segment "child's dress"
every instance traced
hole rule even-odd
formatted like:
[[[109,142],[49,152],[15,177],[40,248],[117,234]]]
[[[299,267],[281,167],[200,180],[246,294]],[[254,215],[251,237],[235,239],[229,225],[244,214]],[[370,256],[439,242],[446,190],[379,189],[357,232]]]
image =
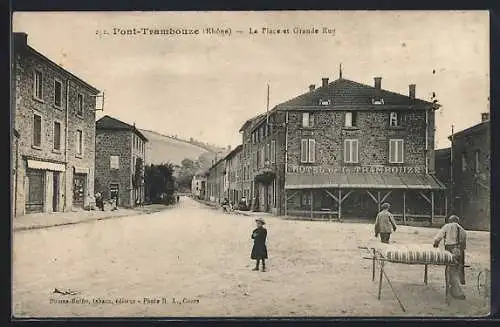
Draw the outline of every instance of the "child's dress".
[[[262,227],[263,228],[256,228],[252,233],[252,237],[251,237],[254,241],[254,243],[251,254],[251,259],[267,259],[268,257],[266,243],[267,231],[266,229]]]

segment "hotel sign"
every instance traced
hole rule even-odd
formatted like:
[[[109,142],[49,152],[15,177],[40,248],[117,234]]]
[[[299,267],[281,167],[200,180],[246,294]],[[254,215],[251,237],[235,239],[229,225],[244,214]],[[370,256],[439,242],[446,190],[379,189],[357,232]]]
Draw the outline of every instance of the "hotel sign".
[[[377,174],[381,173],[390,174],[420,174],[425,172],[424,168],[420,166],[349,166],[339,167],[317,166],[288,165],[287,172],[290,173],[309,174],[313,175],[344,173],[350,174],[363,173],[368,173]]]

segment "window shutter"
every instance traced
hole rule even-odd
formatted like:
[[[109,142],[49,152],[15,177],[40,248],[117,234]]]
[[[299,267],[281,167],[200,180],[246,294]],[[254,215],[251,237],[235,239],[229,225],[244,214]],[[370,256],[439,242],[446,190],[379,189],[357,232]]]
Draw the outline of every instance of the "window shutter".
[[[358,140],[352,140],[352,162],[357,163],[358,161]]]
[[[305,163],[305,162],[309,161],[307,159],[308,152],[307,154],[308,140],[306,139],[302,139],[301,142],[301,162]]]
[[[352,120],[353,116],[351,112],[346,112],[345,115],[345,126],[347,127],[351,127],[352,125]]]
[[[315,161],[315,140],[313,139],[309,139],[309,161],[310,163],[314,163]]]
[[[351,146],[350,140],[345,140],[344,145],[344,162],[351,162]]]
[[[271,162],[274,163],[275,163],[276,159],[276,144],[275,140],[272,140],[271,143]]]
[[[395,152],[396,150],[394,144],[394,140],[389,140],[389,162],[391,163],[395,162]]]
[[[309,123],[309,113],[303,113],[302,116],[302,126],[304,127],[308,127]]]
[[[351,120],[352,126],[357,126],[357,112],[353,112],[351,113],[352,117],[352,122]]]
[[[311,112],[309,115],[309,127],[313,127],[315,122],[314,120],[314,116]]]
[[[398,143],[398,162],[403,163],[404,161],[404,142],[403,140],[399,140]]]

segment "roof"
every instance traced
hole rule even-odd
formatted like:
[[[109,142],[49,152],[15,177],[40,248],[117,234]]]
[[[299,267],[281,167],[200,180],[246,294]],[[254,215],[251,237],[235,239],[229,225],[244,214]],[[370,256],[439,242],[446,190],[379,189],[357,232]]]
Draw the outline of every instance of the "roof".
[[[96,126],[96,130],[128,130],[133,132],[146,142],[149,140],[134,126],[121,121],[108,115],[106,115],[98,120],[97,119]]]
[[[445,187],[435,176],[428,174],[410,174],[358,173],[353,174],[343,173],[323,174],[315,175],[305,175],[294,173],[287,173],[285,180],[285,189],[302,189],[325,188],[350,188],[393,189],[444,189]]]
[[[240,144],[227,154],[224,159],[230,159],[235,156],[237,152],[241,151],[242,147],[242,145]]]
[[[16,44],[24,46],[28,51],[42,59],[53,66],[57,69],[63,71],[68,74],[77,81],[88,89],[95,94],[100,93],[100,90],[91,85],[80,78],[66,69],[62,67],[44,55],[33,48],[23,41],[17,41]],[[14,40],[20,40],[23,35],[26,35],[26,41],[27,39],[27,33],[14,33]]]
[[[436,159],[438,158],[445,157],[449,157],[451,154],[451,147],[447,147],[449,148],[444,148],[435,150],[435,155]]]
[[[480,123],[476,125],[470,127],[466,129],[453,134],[454,138],[482,132],[486,130],[490,125],[490,121],[489,120]],[[452,135],[447,138],[451,140]]]
[[[255,116],[247,120],[242,126],[239,131],[241,132],[242,131],[245,129],[250,128],[250,130],[254,130],[253,129],[262,119],[262,118],[266,116],[267,115],[263,113]]]
[[[376,105],[382,108],[388,105],[407,106],[412,105],[416,109],[423,106],[428,107],[436,106],[437,104],[416,98],[411,100],[408,96],[382,89],[379,90],[375,87],[342,78],[340,78],[325,86],[317,88],[278,105],[278,107],[313,106],[319,106],[320,100],[330,100],[330,106],[343,105],[373,105],[372,99],[379,96],[384,100],[384,105]]]
[[[331,110],[349,108],[349,110],[392,110],[404,107],[417,110],[428,109],[436,109],[440,107],[439,104],[416,98],[412,100],[409,96],[382,89],[379,90],[375,87],[342,78],[340,78],[324,86],[314,89],[275,106],[269,113],[279,110],[297,109],[316,110]],[[254,125],[250,128],[252,132],[265,118],[267,114],[262,114],[253,118]],[[371,101],[379,95],[384,101],[384,105],[375,105]],[[329,101],[329,105],[320,105],[320,100]]]

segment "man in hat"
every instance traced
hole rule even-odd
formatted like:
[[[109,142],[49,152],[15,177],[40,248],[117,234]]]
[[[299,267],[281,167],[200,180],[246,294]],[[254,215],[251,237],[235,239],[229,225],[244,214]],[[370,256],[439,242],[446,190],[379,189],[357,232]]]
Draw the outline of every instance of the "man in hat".
[[[446,273],[448,277],[451,295],[455,298],[461,299],[465,299],[465,296],[459,284],[465,284],[464,261],[465,256],[466,240],[467,237],[465,229],[459,224],[459,217],[455,215],[451,215],[448,219],[448,222],[440,230],[434,239],[433,246],[437,248],[441,240],[444,240],[444,244],[445,250],[453,254],[453,256],[457,263],[457,265],[449,266],[446,267]]]
[[[263,226],[265,225],[265,221],[261,218],[256,219],[257,228],[253,230],[251,238],[254,240],[254,243],[251,254],[251,259],[256,260],[256,265],[254,271],[259,271],[259,264],[262,260],[262,272],[266,271],[265,265],[265,261],[268,257],[266,244],[267,230]]]
[[[377,214],[375,222],[375,238],[380,234],[381,242],[384,243],[389,243],[390,237],[392,232],[396,230],[397,226],[394,219],[393,215],[389,211],[390,207],[390,203],[383,203],[381,206],[381,211]]]

